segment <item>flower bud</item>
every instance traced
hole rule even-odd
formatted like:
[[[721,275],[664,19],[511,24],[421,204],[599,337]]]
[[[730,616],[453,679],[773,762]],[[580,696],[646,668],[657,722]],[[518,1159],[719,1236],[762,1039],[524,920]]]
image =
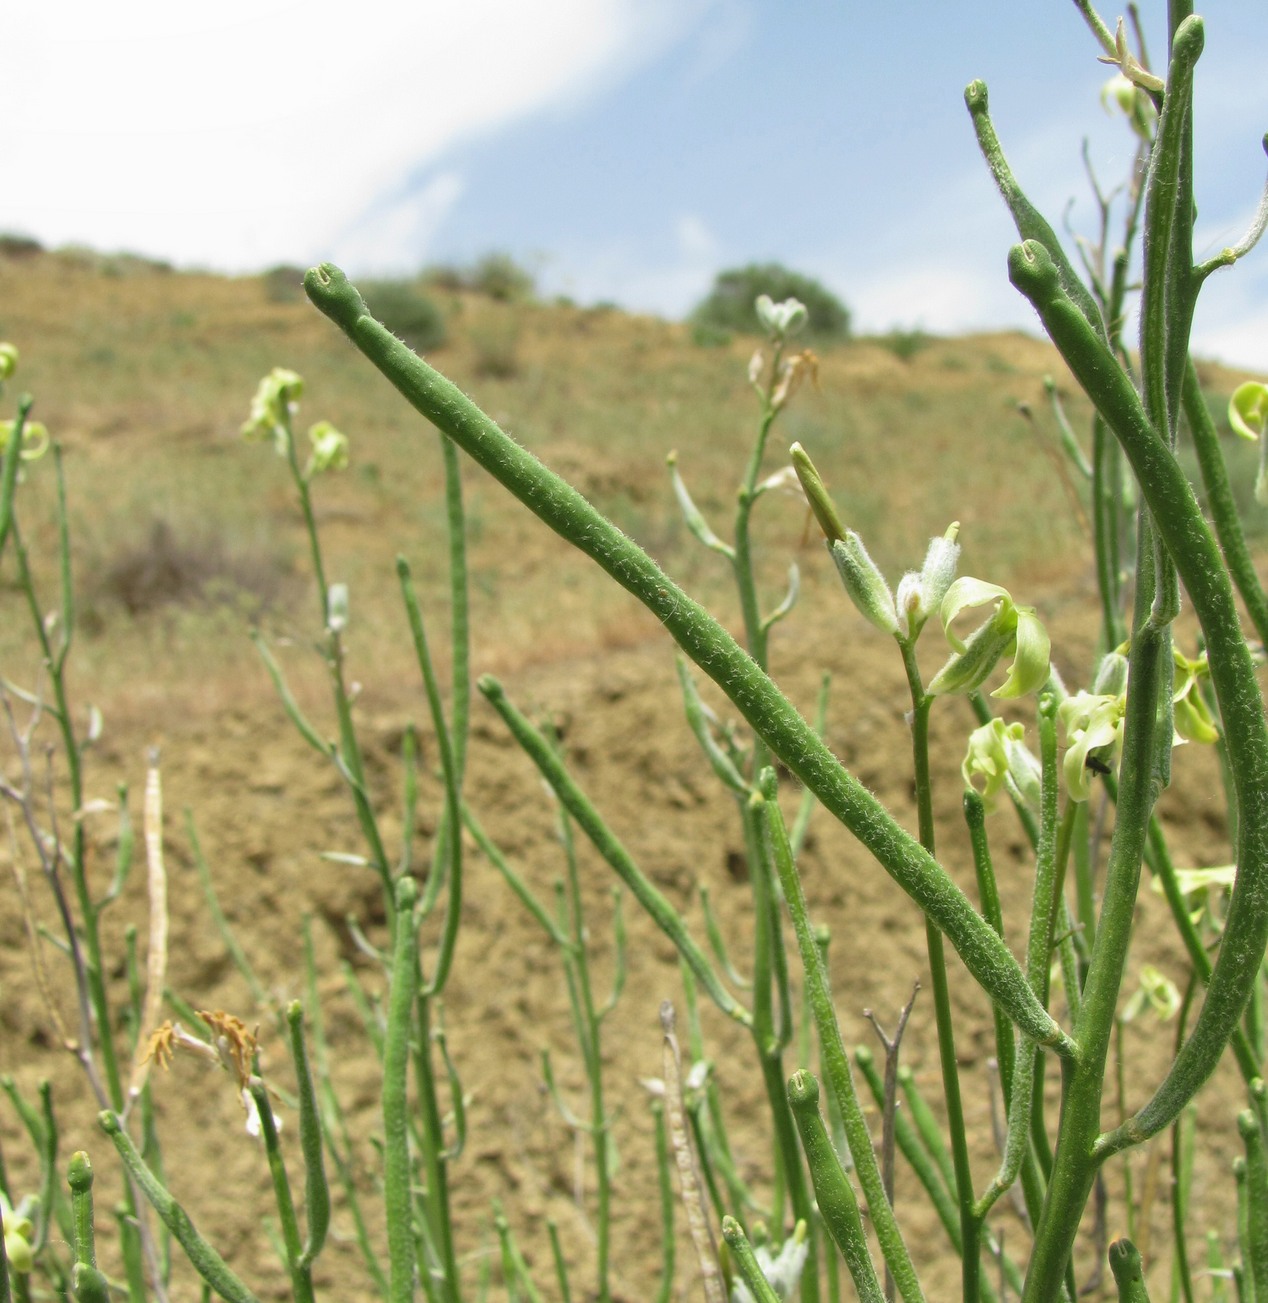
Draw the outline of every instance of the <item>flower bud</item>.
[[[956,538],[959,530],[959,522],[954,522],[943,536],[931,540],[922,569],[918,572],[907,572],[900,581],[895,601],[901,633],[905,638],[914,639],[930,616],[939,609],[954,579],[960,551]]]
[[[328,587],[327,606],[327,628],[331,633],[340,634],[347,626],[349,615],[349,587],[343,583],[333,583]]]
[[[848,595],[858,609],[872,624],[883,632],[898,636],[899,624],[893,596],[883,575],[868,554],[858,534],[848,529],[843,538],[834,539],[829,544],[830,551]]]
[[[794,442],[789,449],[792,464],[810,506],[827,540],[831,543],[844,538],[846,531],[823,481],[812,461],[799,442]]]
[[[19,357],[18,351],[15,346],[7,342],[0,342],[0,381],[6,380],[12,377],[16,370]]]

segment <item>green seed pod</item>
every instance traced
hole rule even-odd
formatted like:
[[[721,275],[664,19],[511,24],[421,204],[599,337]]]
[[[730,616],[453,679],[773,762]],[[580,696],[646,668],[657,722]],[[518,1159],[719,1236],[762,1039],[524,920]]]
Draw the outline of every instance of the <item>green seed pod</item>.
[[[1112,1242],[1108,1250],[1109,1263],[1116,1282],[1120,1303],[1149,1303],[1149,1296],[1144,1282],[1142,1265],[1139,1252],[1130,1240],[1124,1238]]]

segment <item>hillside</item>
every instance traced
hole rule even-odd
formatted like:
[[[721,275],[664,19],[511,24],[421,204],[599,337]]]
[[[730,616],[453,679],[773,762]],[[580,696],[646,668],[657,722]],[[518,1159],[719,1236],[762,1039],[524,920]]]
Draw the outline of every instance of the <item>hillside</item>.
[[[0,335],[21,349],[20,385],[64,450],[78,619],[71,685],[77,711],[100,708],[105,732],[89,753],[88,796],[109,801],[125,782],[138,815],[148,747],[161,751],[171,924],[169,985],[196,1008],[226,1008],[265,1028],[265,1055],[283,1061],[268,1009],[257,1008],[207,916],[184,810],[191,812],[223,908],[274,1001],[304,995],[301,918],[311,918],[335,1077],[359,1126],[374,1130],[377,1076],[340,965],[378,979],[347,918],[383,943],[380,886],[368,871],[319,856],[361,851],[347,789],[290,725],[247,633],[256,626],[278,655],[299,705],[325,735],[336,730],[315,641],[320,631],[303,526],[282,461],[238,436],[259,377],[282,364],[306,379],[299,429],[327,418],[351,439],[351,467],[313,488],[331,577],[351,589],[347,655],[374,803],[399,839],[402,738],[418,725],[423,781],[416,855],[428,856],[440,806],[435,747],[392,565],[398,552],[411,559],[443,676],[447,633],[443,487],[436,438],[299,293],[264,278],[226,279],[60,254],[0,260]],[[959,519],[965,571],[1007,586],[1048,621],[1061,673],[1078,683],[1091,662],[1095,612],[1081,491],[1061,453],[1042,379],[1055,376],[1078,432],[1088,416],[1047,344],[1014,334],[928,340],[909,356],[880,340],[834,346],[779,424],[767,467],[777,471],[793,438],[812,452],[847,518],[891,577],[920,562],[928,539]],[[739,826],[684,723],[670,642],[655,620],[551,535],[480,471],[466,467],[475,674],[496,673],[521,706],[555,723],[579,780],[652,878],[704,935],[697,887],[705,885],[740,968],[751,923]],[[664,465],[671,449],[698,506],[724,535],[758,412],[745,376],[753,340],[699,348],[684,326],[603,309],[497,301],[455,291],[439,295],[451,339],[429,359],[738,629],[738,610],[721,563],[687,534]],[[489,1204],[501,1199],[541,1283],[551,1279],[545,1219],[557,1221],[579,1283],[592,1272],[589,1222],[573,1203],[583,1157],[542,1084],[540,1049],[551,1046],[560,1090],[580,1108],[582,1082],[555,950],[488,863],[473,850],[456,976],[446,1004],[447,1043],[472,1105],[457,1197],[470,1231],[463,1253],[496,1255]],[[914,826],[900,662],[845,600],[798,497],[773,493],[758,512],[763,590],[774,604],[793,558],[802,570],[801,605],[772,638],[773,675],[811,713],[823,670],[834,674],[827,738],[835,751],[909,826]],[[154,1085],[168,1174],[200,1225],[266,1297],[282,1296],[285,1276],[257,1228],[269,1178],[227,1085],[180,1059]],[[621,1162],[613,1248],[623,1298],[646,1299],[659,1272],[655,1164],[643,1079],[660,1074],[659,1000],[680,995],[674,952],[627,900],[629,980],[610,1027],[608,1072]],[[890,1025],[926,962],[920,915],[873,863],[820,814],[804,862],[814,910],[833,925],[833,980],[849,1037],[870,1042],[864,1007]],[[0,907],[0,1069],[27,1091],[53,1076],[64,1150],[91,1147],[100,1176],[99,1223],[116,1196],[114,1166],[75,1062],[55,1045],[45,999],[32,977],[17,894]],[[486,705],[476,702],[468,791],[490,833],[547,900],[563,863],[540,782]],[[745,1124],[758,1110],[746,1042],[711,1009],[702,1015],[742,1174],[761,1189],[769,1172],[769,1138]],[[972,1030],[960,1046],[981,1173],[990,1169],[989,1010],[959,973],[954,996]],[[938,816],[948,867],[972,883],[958,800],[965,713],[950,707],[936,720]],[[18,513],[48,607],[55,605],[56,537],[52,465],[29,466]],[[7,555],[0,577],[0,677],[29,687],[38,659]],[[582,860],[601,991],[612,970],[610,875],[588,850]],[[1217,862],[1201,800],[1182,793],[1163,813],[1184,862]],[[329,1297],[358,1298],[359,1258],[341,1211],[338,1235],[320,1262]],[[109,920],[114,983],[126,990],[124,921],[145,925],[143,865]],[[904,1058],[931,1086],[938,1073],[929,1002],[920,997]],[[0,1132],[11,1179],[32,1179],[17,1121],[4,1109]],[[949,1277],[948,1255],[935,1225],[921,1243],[932,1299]],[[119,841],[112,817],[91,820],[96,867],[105,880]],[[1202,378],[1217,412],[1239,377],[1207,365]],[[1210,1154],[1210,1209],[1225,1197],[1227,1154]],[[55,1004],[73,1008],[65,967],[49,950]],[[51,926],[52,907],[28,862],[34,914]],[[1205,757],[1177,758],[1210,789]],[[1253,475],[1240,446],[1229,448],[1240,483]],[[1026,891],[1001,865],[1008,907]],[[197,1296],[187,1272],[172,1298]],[[678,1279],[689,1296],[685,1236]]]

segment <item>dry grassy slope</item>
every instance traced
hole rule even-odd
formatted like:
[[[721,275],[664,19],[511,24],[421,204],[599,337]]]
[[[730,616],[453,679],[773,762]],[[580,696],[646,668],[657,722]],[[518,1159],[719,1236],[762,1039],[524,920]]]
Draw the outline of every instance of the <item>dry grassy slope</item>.
[[[442,517],[434,437],[304,302],[271,302],[261,281],[143,272],[113,277],[61,257],[0,264],[0,334],[23,349],[22,383],[66,449],[83,628],[73,691],[103,707],[108,731],[92,761],[89,794],[108,797],[121,779],[140,789],[145,745],[162,743],[173,910],[172,985],[193,1002],[259,1017],[209,923],[196,884],[181,807],[194,811],[224,906],[265,981],[280,998],[300,993],[299,916],[312,914],[337,1078],[358,1124],[373,1131],[375,1073],[338,975],[340,957],[371,975],[342,922],[351,912],[378,937],[379,889],[361,873],[318,860],[320,850],[358,850],[346,792],[290,729],[243,634],[252,617],[277,638],[300,700],[329,729],[319,666],[304,650],[316,630],[304,543],[282,469],[267,449],[241,446],[235,437],[258,376],[280,363],[307,377],[303,421],[328,417],[353,437],[353,469],[318,486],[331,577],[352,582],[351,660],[374,792],[390,836],[399,836],[399,746],[405,723],[425,721],[390,568],[398,549],[412,557],[443,645]],[[934,342],[907,362],[866,341],[824,355],[819,390],[800,393],[780,430],[810,447],[845,507],[892,572],[919,559],[926,537],[961,519],[967,570],[1011,584],[1052,621],[1061,668],[1076,682],[1088,663],[1090,582],[1078,524],[1058,481],[1040,379],[1060,366],[1046,345],[1014,335]],[[501,674],[513,698],[559,722],[579,777],[652,876],[701,928],[694,888],[707,884],[742,968],[748,893],[729,873],[742,844],[728,802],[699,763],[676,701],[670,650],[659,628],[478,473],[469,474],[476,671]],[[673,447],[698,502],[722,533],[753,426],[753,401],[743,382],[750,344],[702,352],[675,325],[608,312],[489,303],[446,299],[453,340],[434,360],[511,430],[649,546],[676,575],[735,615],[714,559],[690,543],[672,505],[662,458]],[[539,1049],[551,1046],[563,1088],[575,1101],[580,1083],[555,956],[493,871],[472,856],[464,935],[447,1015],[452,1051],[472,1098],[469,1150],[455,1171],[467,1252],[489,1248],[489,1200],[503,1199],[527,1254],[548,1278],[544,1217],[558,1220],[582,1285],[593,1268],[585,1217],[573,1209],[574,1147],[540,1087]],[[890,649],[845,606],[793,499],[769,499],[760,516],[771,593],[793,554],[807,573],[802,608],[773,641],[776,677],[809,709],[824,666],[836,675],[829,741],[862,779],[912,825],[898,667]],[[267,1180],[226,1089],[180,1062],[156,1092],[173,1183],[244,1276],[280,1297],[281,1276],[257,1229]],[[924,967],[920,920],[883,875],[821,818],[805,861],[817,916],[834,924],[833,974],[849,1037],[866,1039],[863,1006],[891,1017]],[[649,1124],[638,1078],[659,1071],[655,1008],[678,984],[668,946],[630,909],[630,985],[609,1027],[609,1082],[622,1161],[615,1255],[625,1297],[643,1298],[658,1273]],[[71,1062],[48,1045],[47,1017],[25,961],[20,914],[8,892],[0,912],[0,1068],[26,1084],[55,1074],[67,1148],[90,1145],[108,1187],[111,1168]],[[538,783],[487,710],[476,707],[470,787],[491,831],[546,897],[562,866]],[[152,550],[154,521],[169,527],[165,546],[270,595],[270,604],[169,605],[133,618],[115,595],[120,562]],[[746,1045],[706,1010],[706,1028],[745,1175],[761,1186],[769,1165]],[[965,981],[956,985],[968,1032],[961,1045],[981,1179],[990,1171],[986,1012]],[[971,876],[958,821],[958,750],[965,720],[951,707],[938,719],[939,826],[945,860],[967,882]],[[1212,775],[1199,771],[1194,795],[1168,805],[1183,863],[1222,856]],[[610,971],[609,874],[590,856],[583,863],[600,974]],[[322,1266],[329,1297],[364,1296],[345,1218]],[[518,373],[505,380],[478,375],[480,330],[518,331]],[[51,554],[48,465],[38,466],[24,492],[23,520],[37,550]],[[26,679],[33,659],[9,591],[0,641],[3,674]],[[1000,815],[997,852],[1014,921],[1026,891],[1018,839]],[[933,1297],[950,1297],[949,1268],[937,1229],[915,1223]],[[925,1003],[909,1032],[907,1060],[932,1091],[936,1070]],[[118,955],[123,918],[144,919],[140,882],[132,882],[111,934]],[[11,1172],[29,1171],[8,1110],[0,1129]],[[114,850],[108,819],[92,825],[101,874]],[[426,855],[438,800],[428,788],[416,853]],[[1015,412],[1020,399],[1040,412],[1038,436]],[[1138,1093],[1154,1069],[1142,1040]],[[206,1179],[206,1137],[214,1136],[214,1180]],[[1230,389],[1235,378],[1211,369],[1211,387]]]

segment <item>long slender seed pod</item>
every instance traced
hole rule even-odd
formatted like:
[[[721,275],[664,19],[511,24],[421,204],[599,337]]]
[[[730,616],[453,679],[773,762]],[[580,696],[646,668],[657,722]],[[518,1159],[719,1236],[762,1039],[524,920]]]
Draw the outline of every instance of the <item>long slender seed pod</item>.
[[[566,1262],[563,1255],[562,1245],[559,1236],[557,1224],[553,1219],[549,1219],[547,1225],[557,1280],[560,1292],[560,1303],[571,1303],[572,1297]]]
[[[1210,671],[1226,733],[1238,799],[1238,879],[1232,895],[1222,945],[1199,1017],[1167,1076],[1150,1103],[1097,1147],[1100,1158],[1150,1136],[1168,1125],[1211,1074],[1239,1020],[1268,943],[1268,735],[1253,663],[1241,629],[1231,584],[1214,539],[1183,471],[1145,414],[1131,382],[1064,292],[1047,250],[1032,241],[1015,247],[1009,256],[1010,278],[1037,309],[1048,333],[1124,448],[1144,493],[1155,526],[1173,560],[1198,615],[1208,647]]]
[[[1108,338],[1099,306],[1064,253],[1057,235],[1045,218],[1032,204],[1018,183],[1007,161],[990,117],[987,85],[979,79],[969,84],[964,93],[965,104],[969,111],[980,149],[1022,240],[1036,240],[1050,251],[1061,285],[1089,326],[1103,338]]]
[[[1251,1244],[1254,1230],[1252,1226],[1248,1184],[1248,1163],[1242,1154],[1233,1159],[1232,1169],[1236,1187],[1237,1203],[1237,1235],[1240,1263],[1233,1266],[1240,1303],[1255,1303],[1256,1297],[1255,1285],[1251,1262],[1252,1255]]]
[[[673,943],[722,1012],[746,1026],[751,1024],[750,1014],[725,989],[702,950],[690,936],[678,912],[642,872],[565,769],[558,755],[536,728],[511,704],[498,681],[486,675],[479,680],[479,689],[492,704],[565,807],[657,925]]]
[[[963,796],[963,808],[973,854],[978,891],[984,918],[1003,937],[1002,910],[985,823],[986,813],[984,798],[976,790],[969,788]],[[1013,1029],[1003,1012],[993,1004],[992,1011],[995,1030],[996,1053],[1004,1099],[1010,1098],[1015,1048]]]
[[[1238,1126],[1246,1151],[1246,1179],[1245,1184],[1248,1215],[1249,1241],[1244,1250],[1248,1275],[1253,1276],[1256,1299],[1268,1297],[1268,1164],[1262,1127],[1254,1109],[1245,1109],[1238,1115]]]
[[[93,1184],[93,1172],[88,1154],[83,1151],[78,1151],[72,1155],[68,1167],[67,1180],[71,1193],[73,1239],[73,1251],[76,1263],[91,1268],[96,1268],[95,1237],[92,1188]]]
[[[808,1072],[798,1071],[790,1080],[788,1088],[789,1100],[805,1151],[819,1209],[825,1224],[845,1259],[861,1303],[883,1303],[884,1295],[870,1256],[854,1191],[831,1144],[819,1113],[819,1087],[816,1078]]]
[[[727,1216],[722,1219],[721,1227],[723,1239],[730,1251],[733,1262],[756,1303],[781,1303],[779,1296],[767,1280],[757,1260],[752,1246],[739,1223],[734,1217]]]
[[[510,439],[462,393],[369,316],[360,295],[338,269],[326,263],[305,275],[306,290],[313,303],[336,323],[410,403],[498,479],[548,525],[592,559],[659,617],[683,650],[723,689],[760,738],[861,842],[949,938],[976,979],[1028,1035],[1072,1057],[1076,1048],[1034,996],[1013,956],[946,873],[841,764],[758,665],[713,618],[667,577],[647,554],[607,521],[578,493]]]
[[[112,1141],[125,1167],[204,1281],[227,1303],[259,1303],[255,1296],[200,1234],[183,1208],[146,1165],[114,1113],[106,1109],[98,1115],[99,1126]]]
[[[778,802],[757,792],[752,799],[762,824],[763,835],[769,842],[793,924],[809,1000],[813,1012],[829,1089],[837,1101],[850,1149],[884,1258],[905,1301],[924,1299],[902,1232],[885,1194],[884,1186],[864,1114],[857,1094],[831,996],[823,958],[809,920],[804,891],[792,857]],[[774,775],[769,770],[763,777],[769,790]]]
[[[1154,426],[1174,446],[1184,370],[1186,365],[1196,286],[1192,269],[1192,102],[1194,67],[1205,43],[1202,19],[1190,13],[1173,31],[1166,93],[1150,155],[1149,172],[1145,185],[1144,262],[1141,297],[1141,374],[1144,385],[1144,406]]]
[[[438,681],[434,671],[421,613],[408,564],[404,558],[398,556],[396,565],[419,666],[423,678],[437,740],[445,792],[445,824],[449,861],[445,873],[448,895],[440,945],[428,994],[443,992],[451,967],[461,913],[463,873],[459,772],[450,732],[445,720]],[[434,900],[435,892],[432,883],[440,880],[433,868],[433,878],[429,881],[424,900],[425,909]]]
[[[1109,1246],[1108,1257],[1117,1288],[1119,1303],[1149,1303],[1149,1297],[1144,1281],[1140,1255],[1133,1243],[1126,1239],[1118,1239]]]
[[[324,1163],[320,1114],[304,1034],[302,1005],[294,1000],[287,1008],[286,1015],[290,1033],[291,1054],[296,1074],[299,1109],[299,1129],[301,1149],[305,1166],[305,1202],[307,1229],[301,1261],[301,1266],[310,1267],[324,1246],[330,1222],[330,1198]]]
[[[389,1303],[412,1303],[414,1296],[415,1254],[413,1234],[407,1084],[413,1014],[418,982],[417,934],[412,915],[417,891],[413,878],[400,878],[395,887],[396,926],[382,1075],[382,1104],[384,1131],[384,1184],[389,1260]]]

